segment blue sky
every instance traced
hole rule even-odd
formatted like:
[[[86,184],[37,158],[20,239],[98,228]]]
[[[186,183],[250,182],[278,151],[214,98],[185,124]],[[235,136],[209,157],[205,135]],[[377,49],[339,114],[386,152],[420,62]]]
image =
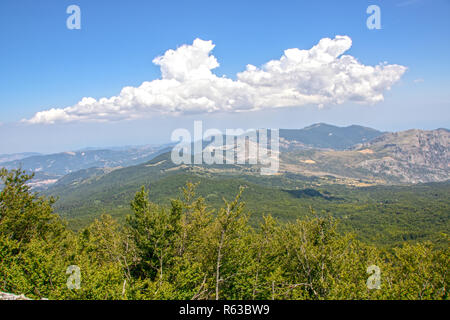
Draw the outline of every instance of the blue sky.
[[[402,130],[411,128],[430,129],[450,126],[450,0],[348,1],[195,1],[102,1],[98,0],[44,1],[5,0],[0,2],[0,106],[0,154],[25,151],[54,152],[86,147],[169,142],[172,130],[181,127],[191,129],[194,120],[202,119],[205,127],[228,128],[251,128],[258,127],[299,128],[319,121],[339,125],[361,124],[383,130]],[[211,53],[221,65],[211,71],[219,77],[224,76],[236,82],[238,73],[246,70],[246,65],[251,64],[259,68],[270,60],[279,60],[285,49],[296,48],[308,50],[324,38],[334,39],[337,34],[350,37],[353,45],[344,53],[355,57],[361,65],[374,66],[385,61],[389,64],[405,66],[407,70],[392,86],[391,90],[383,90],[384,101],[361,106],[348,99],[337,105],[330,103],[321,108],[308,103],[284,108],[268,108],[236,113],[231,112],[164,114],[102,122],[79,121],[29,124],[19,122],[23,119],[32,119],[37,112],[74,106],[84,97],[102,98],[117,96],[125,86],[138,87],[144,82],[161,78],[160,68],[152,62],[154,58],[185,44],[192,45],[194,39],[212,40],[215,46]],[[381,30],[369,30],[366,26],[366,8],[373,3],[381,8]],[[66,28],[67,8],[72,3],[81,8],[81,30],[70,30]]]

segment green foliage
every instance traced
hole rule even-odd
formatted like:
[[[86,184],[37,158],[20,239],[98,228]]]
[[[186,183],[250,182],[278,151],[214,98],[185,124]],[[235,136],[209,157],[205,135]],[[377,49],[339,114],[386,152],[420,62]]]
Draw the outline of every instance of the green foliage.
[[[151,184],[150,200],[163,206],[170,207],[175,192],[183,187],[188,180],[199,184],[196,190],[198,195],[204,197],[206,205],[219,211],[223,204],[222,197],[232,198],[241,185],[248,186],[242,197],[248,210],[252,212],[248,222],[256,228],[264,216],[269,214],[283,222],[292,222],[310,215],[310,206],[320,214],[328,214],[340,220],[339,230],[355,233],[358,239],[379,245],[399,245],[405,241],[411,242],[428,240],[443,247],[447,244],[439,235],[443,233],[450,234],[450,182],[413,185],[409,186],[389,186],[355,187],[325,183],[321,180],[290,174],[267,177],[256,175],[235,175],[217,174],[211,175],[197,172],[169,171],[159,178],[154,170],[147,175],[144,170],[158,167],[144,167],[127,168],[126,172],[112,172],[97,182],[71,187],[63,192],[53,194],[61,197],[55,204],[56,211],[69,220],[69,227],[73,230],[80,230],[104,213],[107,213],[125,224],[125,217],[133,212],[129,205],[137,189],[143,185],[149,190]],[[121,176],[125,173],[130,174],[128,178]],[[160,166],[168,165],[166,160]]]
[[[288,222],[280,221],[269,214],[257,222],[252,222],[244,204],[246,190],[242,186],[237,196],[230,201],[223,198],[224,203],[218,208],[208,208],[204,198],[196,195],[197,185],[189,182],[183,189],[181,197],[163,205],[151,203],[147,189],[142,187],[131,202],[132,213],[124,225],[108,215],[103,215],[76,233],[69,230],[52,210],[53,201],[32,193],[26,183],[30,177],[19,171],[1,171],[4,187],[0,194],[0,290],[27,295],[33,298],[66,299],[448,299],[448,237],[443,233],[441,242],[447,245],[437,247],[430,242],[418,243],[407,243],[394,247],[382,247],[360,241],[354,234],[341,231],[339,220],[328,214],[311,210],[301,218]],[[381,289],[369,289],[367,283],[369,276],[367,267],[375,265],[380,269]],[[69,266],[78,266],[81,277],[80,288],[69,289],[67,285],[69,276],[66,272]]]
[[[10,172],[2,168],[0,171],[0,178],[4,187],[0,194],[0,234],[12,240],[16,240],[21,244],[25,244],[35,237],[43,238],[48,235],[52,235],[56,232],[60,231],[61,227],[58,221],[58,217],[52,214],[52,205],[55,203],[53,198],[47,199],[30,192],[30,187],[24,183],[33,177],[20,170],[13,170]]]

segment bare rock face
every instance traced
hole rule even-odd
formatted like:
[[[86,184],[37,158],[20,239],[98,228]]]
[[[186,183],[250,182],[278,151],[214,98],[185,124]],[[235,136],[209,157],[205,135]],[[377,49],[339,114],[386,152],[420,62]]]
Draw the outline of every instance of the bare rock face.
[[[23,295],[15,295],[13,294],[0,292],[0,300],[30,300],[32,299],[27,298]]]
[[[355,145],[352,149],[345,150],[303,149],[298,148],[293,151],[285,147],[286,141],[280,139],[280,145],[284,152],[281,162],[281,166],[285,172],[299,172],[304,174],[321,176],[328,175],[343,178],[366,180],[372,183],[403,184],[437,182],[450,180],[450,131],[446,129],[438,129],[433,131],[411,130],[392,133],[385,133],[369,141]]]
[[[383,174],[396,177],[401,181],[410,183],[440,181],[444,181],[450,179],[450,131],[445,129],[432,130],[434,131],[411,130],[394,133],[388,133],[376,138],[368,143],[359,146],[360,149],[369,149],[374,151],[383,157],[364,161],[360,163],[360,167],[377,174]]]

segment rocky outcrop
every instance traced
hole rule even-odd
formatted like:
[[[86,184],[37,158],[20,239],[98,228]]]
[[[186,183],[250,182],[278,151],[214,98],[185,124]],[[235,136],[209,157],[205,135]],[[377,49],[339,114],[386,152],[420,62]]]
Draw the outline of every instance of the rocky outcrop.
[[[0,292],[0,300],[32,300],[22,295],[15,295],[13,294]]]
[[[34,300],[29,298],[28,298],[24,295],[23,294],[19,295],[8,293],[0,292],[0,300]],[[45,298],[41,298],[41,300],[50,300],[46,298]]]
[[[386,133],[370,141],[356,145],[350,150],[297,149],[292,151],[285,147],[281,149],[283,153],[281,159],[280,168],[286,172],[291,172],[309,175],[323,176],[327,175],[347,179],[357,179],[371,183],[403,184],[437,182],[450,180],[450,131],[446,129],[438,129],[433,131],[411,130],[392,133]]]
[[[438,129],[433,131],[411,130],[394,133],[387,133],[367,143],[361,145],[356,149],[371,150],[381,156],[381,157],[364,161],[359,164],[359,167],[370,171],[376,174],[380,174],[395,177],[400,181],[410,183],[441,181],[450,180],[450,131],[446,129]]]

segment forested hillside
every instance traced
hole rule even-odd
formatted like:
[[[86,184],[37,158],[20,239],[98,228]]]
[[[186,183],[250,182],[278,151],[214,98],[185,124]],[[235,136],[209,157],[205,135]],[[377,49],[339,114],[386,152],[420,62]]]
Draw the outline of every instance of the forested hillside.
[[[144,187],[137,190],[131,203],[131,212],[123,225],[108,215],[103,215],[77,232],[71,231],[53,209],[54,200],[32,193],[26,183],[31,177],[20,171],[7,171],[3,169],[0,174],[4,187],[0,194],[0,291],[22,294],[32,298],[69,299],[448,299],[448,269],[449,247],[436,248],[431,242],[405,244],[390,249],[358,241],[351,233],[337,231],[340,222],[325,212],[310,211],[308,215],[290,222],[283,222],[267,213],[257,224],[250,224],[243,197],[249,188],[239,188],[236,197],[225,199],[222,205],[216,209],[206,206],[205,199],[195,194],[196,186],[189,182],[178,196],[174,191],[171,203],[163,206],[149,201],[149,191]],[[66,270],[79,270],[79,282],[69,289]],[[371,280],[371,270],[376,270],[379,282]],[[315,195],[310,191],[302,191],[299,195]],[[442,240],[448,242],[448,235],[442,234]]]
[[[232,198],[240,186],[247,186],[242,198],[250,215],[250,224],[257,225],[262,219],[263,215],[269,213],[284,222],[294,221],[308,215],[311,208],[319,212],[325,212],[341,220],[340,229],[354,232],[360,239],[377,244],[393,244],[405,241],[428,240],[440,242],[439,233],[450,233],[449,217],[450,209],[450,183],[446,182],[403,186],[375,185],[365,187],[341,184],[333,177],[310,177],[293,173],[264,177],[255,172],[249,165],[195,166],[176,166],[170,160],[170,154],[162,154],[149,162],[136,166],[105,172],[99,169],[85,170],[66,176],[44,194],[59,198],[54,205],[58,213],[69,220],[69,227],[75,230],[79,230],[104,213],[110,214],[122,223],[131,211],[128,205],[137,189],[144,185],[150,191],[150,199],[154,202],[169,206],[171,198],[178,194],[187,181],[198,183],[197,193],[205,198],[205,202],[210,206],[217,209],[223,204],[222,197]]]
[[[0,219],[0,290],[33,298],[68,299],[447,299],[450,220],[450,183],[448,179],[449,131],[443,129],[431,131],[410,130],[398,133],[385,133],[358,126],[341,128],[320,124],[300,130],[282,132],[279,173],[271,176],[261,176],[260,165],[240,164],[175,164],[166,149],[134,149],[126,151],[93,151],[26,158],[20,160],[38,166],[50,164],[46,172],[37,169],[38,179],[54,179],[50,188],[38,188],[29,168],[10,170],[1,168]],[[73,270],[79,270],[82,279],[79,289],[67,288],[67,279]],[[381,289],[374,289],[368,285],[371,270],[381,270]]]

